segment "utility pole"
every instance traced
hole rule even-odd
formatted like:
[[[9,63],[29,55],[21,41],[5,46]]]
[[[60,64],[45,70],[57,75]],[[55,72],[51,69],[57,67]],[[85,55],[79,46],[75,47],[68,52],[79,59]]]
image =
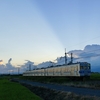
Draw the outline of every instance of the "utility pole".
[[[71,53],[71,63],[73,63],[73,53]]]
[[[17,69],[18,73],[19,76],[20,72],[20,67],[16,67],[19,69]],[[20,66],[22,65],[18,65],[16,66]]]
[[[18,66],[18,76],[19,74],[20,68]]]
[[[65,65],[67,65],[67,58],[66,47],[65,50]]]
[[[31,71],[31,64],[29,64],[29,71]]]
[[[17,72],[19,76],[20,70],[20,69],[21,68],[17,67]]]

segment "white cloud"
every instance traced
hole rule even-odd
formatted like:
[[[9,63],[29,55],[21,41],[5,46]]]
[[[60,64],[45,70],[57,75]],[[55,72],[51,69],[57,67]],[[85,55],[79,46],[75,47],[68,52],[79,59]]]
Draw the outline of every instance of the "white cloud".
[[[75,62],[80,61],[80,62],[83,61],[91,63],[91,67],[92,71],[100,71],[100,69],[98,70],[99,65],[100,67],[100,60],[99,62],[100,56],[100,45],[94,44],[93,45],[89,45],[85,46],[84,50],[79,51],[81,50],[74,50],[69,52],[73,52],[73,55],[74,53],[77,57],[78,55],[78,59],[74,60]]]
[[[12,59],[11,58],[8,60],[8,64],[7,62],[4,66],[4,64],[0,65],[0,73],[7,73],[8,74],[11,70],[14,71],[15,70],[15,66],[12,65],[11,62]]]

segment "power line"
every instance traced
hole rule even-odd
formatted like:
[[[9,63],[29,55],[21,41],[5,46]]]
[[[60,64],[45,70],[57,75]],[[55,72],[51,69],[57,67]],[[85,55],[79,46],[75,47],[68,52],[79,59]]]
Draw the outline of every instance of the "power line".
[[[83,54],[83,57],[75,58],[73,56],[74,60],[78,59],[87,58],[93,57],[100,56],[100,54],[95,54],[97,55],[87,55],[89,56],[85,55],[85,57]],[[64,56],[61,58],[60,57],[59,59],[58,63],[64,63],[64,61],[65,61]],[[94,49],[96,50],[92,50],[87,52],[83,52],[83,53],[87,53],[100,50],[100,49]],[[62,59],[63,58],[64,60],[59,61],[61,60],[60,59]],[[69,60],[70,60],[69,56],[68,59]]]
[[[100,38],[100,36],[96,37],[95,37],[89,40],[81,42],[81,43],[76,44],[76,45],[81,44],[94,39],[99,38]],[[100,49],[95,49],[97,50],[93,50],[86,52],[83,51],[81,54],[91,52],[100,50]],[[86,56],[86,57],[74,58],[75,59],[79,59],[84,58],[91,57],[93,56]],[[48,57],[50,56],[45,56]],[[74,44],[73,46],[75,46]],[[70,47],[72,47],[71,45]],[[84,56],[84,55],[83,54],[83,56]],[[54,61],[54,60],[53,59],[53,61]],[[62,61],[61,60],[61,62],[62,62]],[[59,63],[60,63],[60,62],[59,61]]]
[[[91,39],[84,41],[80,43],[74,44],[76,45],[69,46],[67,47],[71,47],[76,46],[80,44],[82,44],[86,42],[90,41],[94,39],[100,38],[100,36],[96,36],[98,37],[95,37]]]

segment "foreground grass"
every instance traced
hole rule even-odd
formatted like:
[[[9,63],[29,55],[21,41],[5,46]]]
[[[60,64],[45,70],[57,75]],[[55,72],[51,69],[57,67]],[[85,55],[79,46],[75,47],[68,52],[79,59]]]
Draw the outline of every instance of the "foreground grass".
[[[91,80],[100,80],[100,73],[92,73],[90,77]]]
[[[10,82],[10,81],[6,79],[1,79],[0,77],[0,100],[43,100],[41,98],[34,94],[29,90],[25,87],[21,85],[18,83]]]

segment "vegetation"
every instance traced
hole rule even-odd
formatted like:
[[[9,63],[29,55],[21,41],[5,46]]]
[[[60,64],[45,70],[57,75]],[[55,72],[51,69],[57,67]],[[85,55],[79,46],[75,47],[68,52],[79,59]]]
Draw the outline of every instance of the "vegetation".
[[[21,77],[21,79],[29,80],[41,82],[48,82],[61,83],[68,82],[70,80],[68,78],[64,77],[40,77],[36,76],[38,77],[26,76],[27,77],[23,76],[25,77]]]
[[[21,79],[36,81],[41,82],[45,82],[61,84],[69,86],[82,87],[91,88],[100,89],[100,73],[92,73],[90,77],[90,80],[81,81],[71,80],[65,77],[58,77],[54,78],[50,77],[49,78],[45,77],[31,77],[15,76],[11,75],[5,76],[1,76],[0,81],[0,100],[43,100],[40,97],[42,97],[45,100],[48,100],[44,98],[46,98],[51,96],[51,97],[50,99],[51,100],[62,100],[57,98],[63,98],[63,99],[64,100],[68,99],[69,100],[99,100],[100,98],[95,97],[91,97],[87,96],[87,97],[76,95],[72,93],[63,93],[55,91],[54,94],[52,90],[51,91],[47,89],[48,90],[40,88],[36,87],[37,88],[29,86],[27,87],[32,91],[30,91],[24,87],[22,86],[18,83],[10,82],[8,79],[16,78]],[[35,93],[36,90],[37,92],[36,94],[40,96],[39,98],[38,96],[37,96],[32,93],[33,92]],[[41,96],[45,96],[46,97],[44,97]],[[52,98],[53,98],[55,99],[51,99]],[[64,98],[62,97],[66,97]]]
[[[49,89],[44,87],[30,86],[32,85],[22,84],[25,86],[31,90],[31,91],[35,93],[41,97],[45,100],[100,100],[100,97],[93,96],[79,95],[72,92],[57,91],[55,90]]]
[[[18,83],[10,82],[9,80],[2,78],[0,78],[0,100],[43,100],[41,98],[34,94],[29,90],[25,87],[21,85]]]
[[[91,80],[100,80],[100,73],[93,73],[93,71],[90,77]]]

